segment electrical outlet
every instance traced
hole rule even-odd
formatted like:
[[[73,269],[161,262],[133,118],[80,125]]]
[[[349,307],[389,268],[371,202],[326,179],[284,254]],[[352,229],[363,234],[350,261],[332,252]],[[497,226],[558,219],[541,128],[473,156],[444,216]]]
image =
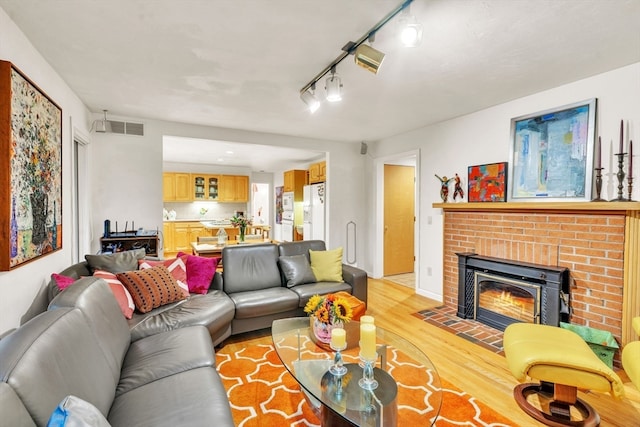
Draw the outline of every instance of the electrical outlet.
[[[432,269],[431,267],[427,267],[427,276],[432,276]]]

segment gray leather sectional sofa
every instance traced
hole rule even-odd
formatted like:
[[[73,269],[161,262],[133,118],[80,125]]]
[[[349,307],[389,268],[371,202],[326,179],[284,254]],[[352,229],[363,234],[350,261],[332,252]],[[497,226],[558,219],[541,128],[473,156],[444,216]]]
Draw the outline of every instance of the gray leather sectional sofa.
[[[55,283],[50,283],[41,290],[19,328],[0,340],[0,426],[45,426],[52,411],[67,395],[74,395],[94,405],[113,426],[168,426],[233,425],[228,400],[215,368],[214,347],[231,335],[270,327],[274,319],[306,315],[302,309],[311,295],[346,291],[367,303],[367,275],[363,270],[342,264],[343,282],[311,282],[292,286],[281,266],[280,256],[309,255],[309,250],[324,251],[324,241],[304,241],[290,243],[229,246],[223,250],[224,272],[215,274],[208,294],[192,295],[184,300],[157,308],[145,314],[135,313],[132,319],[126,320],[105,281],[92,277],[81,278],[63,292],[58,292]],[[86,261],[63,270],[61,274],[78,278],[91,275]]]

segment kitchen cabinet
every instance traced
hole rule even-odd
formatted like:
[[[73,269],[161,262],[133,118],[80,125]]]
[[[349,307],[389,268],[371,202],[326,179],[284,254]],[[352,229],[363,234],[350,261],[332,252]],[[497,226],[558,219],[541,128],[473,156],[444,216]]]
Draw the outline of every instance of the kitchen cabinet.
[[[323,162],[319,162],[309,165],[309,183],[312,184],[324,182],[326,181],[326,161],[321,161]]]
[[[175,243],[174,242],[174,228],[173,223],[167,222],[163,222],[163,249],[165,253],[170,252],[174,252]]]
[[[294,201],[303,201],[303,186],[307,184],[307,174],[308,174],[306,170],[290,170],[284,172],[284,192],[294,192]]]
[[[219,201],[224,202],[241,202],[245,203],[248,202],[249,184],[249,176],[233,175],[221,175],[219,183]]]
[[[191,178],[189,173],[183,173],[165,172],[163,175],[163,201],[191,201]]]
[[[180,222],[166,223],[165,221],[165,233],[167,233],[166,228],[167,224],[173,227],[171,232],[172,238],[170,242],[165,236],[165,252],[183,252],[191,254],[191,242],[196,242],[198,237],[212,236],[211,231],[203,226],[200,222],[194,221],[178,221]],[[172,243],[171,247],[168,243]]]
[[[219,201],[219,185],[220,175],[191,174],[191,180],[193,184],[193,189],[192,200],[197,201]]]

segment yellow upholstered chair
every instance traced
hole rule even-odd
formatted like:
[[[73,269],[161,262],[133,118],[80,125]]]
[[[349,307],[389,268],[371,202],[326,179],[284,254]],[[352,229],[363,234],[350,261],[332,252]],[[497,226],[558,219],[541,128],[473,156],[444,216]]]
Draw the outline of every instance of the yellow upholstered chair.
[[[622,354],[622,366],[636,388],[640,389],[640,341],[636,340],[627,344],[623,349]],[[635,317],[632,321],[632,326],[636,333],[640,336],[640,317]]]
[[[520,384],[514,388],[514,396],[519,406],[528,414],[544,424],[554,426],[566,425],[573,426],[595,426],[599,424],[599,416],[595,409],[577,397],[577,389],[607,392],[616,398],[622,398],[624,394],[623,383],[616,373],[600,360],[581,337],[572,331],[553,326],[527,323],[515,323],[508,326],[504,333],[504,350],[509,368]],[[542,405],[535,406],[526,398],[535,393],[544,401],[549,401],[548,410]],[[528,378],[536,379],[541,383],[524,383]],[[571,408],[575,409],[571,415]]]

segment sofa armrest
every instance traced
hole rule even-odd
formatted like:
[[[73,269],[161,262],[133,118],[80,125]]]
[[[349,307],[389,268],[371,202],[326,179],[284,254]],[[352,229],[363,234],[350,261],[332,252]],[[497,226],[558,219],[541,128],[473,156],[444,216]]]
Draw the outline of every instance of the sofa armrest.
[[[342,266],[342,272],[343,280],[352,287],[352,295],[356,297],[367,304],[368,286],[368,279],[367,274],[364,270],[344,264]]]

